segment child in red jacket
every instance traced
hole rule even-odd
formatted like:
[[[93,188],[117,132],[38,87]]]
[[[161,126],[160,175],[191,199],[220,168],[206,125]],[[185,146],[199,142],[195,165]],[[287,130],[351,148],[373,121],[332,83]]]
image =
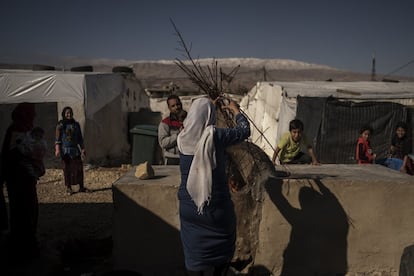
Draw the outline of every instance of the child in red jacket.
[[[376,154],[374,154],[370,145],[370,143],[369,138],[372,132],[372,128],[368,126],[365,126],[360,129],[360,135],[357,141],[356,150],[356,158],[358,162],[358,164],[370,164],[375,163]]]

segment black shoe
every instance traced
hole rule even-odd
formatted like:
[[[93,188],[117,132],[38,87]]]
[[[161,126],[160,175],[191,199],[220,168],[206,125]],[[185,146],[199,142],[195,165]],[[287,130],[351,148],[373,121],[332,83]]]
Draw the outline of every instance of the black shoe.
[[[84,188],[80,188],[79,191],[81,193],[91,193],[91,190],[88,189],[83,187]]]
[[[73,192],[71,188],[69,186],[66,190],[66,194],[69,195],[69,196],[73,194]]]

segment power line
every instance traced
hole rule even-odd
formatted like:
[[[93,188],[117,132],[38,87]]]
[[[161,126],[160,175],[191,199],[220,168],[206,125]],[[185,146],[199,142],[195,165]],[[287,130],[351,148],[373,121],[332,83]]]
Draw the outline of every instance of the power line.
[[[410,61],[394,70],[389,73],[384,75],[383,78],[384,78],[395,73],[400,70],[414,62],[414,59]]]

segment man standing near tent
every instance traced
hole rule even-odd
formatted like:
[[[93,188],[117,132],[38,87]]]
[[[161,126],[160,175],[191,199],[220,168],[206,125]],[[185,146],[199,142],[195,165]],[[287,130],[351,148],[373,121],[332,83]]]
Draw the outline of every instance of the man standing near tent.
[[[187,113],[187,112],[182,109],[182,104],[180,98],[176,95],[170,95],[167,99],[167,103],[170,115],[162,120],[159,125],[158,130],[158,138],[159,144],[163,150],[164,163],[167,165],[175,165],[179,164],[179,153],[177,145],[177,137],[179,133],[183,127],[183,121]]]

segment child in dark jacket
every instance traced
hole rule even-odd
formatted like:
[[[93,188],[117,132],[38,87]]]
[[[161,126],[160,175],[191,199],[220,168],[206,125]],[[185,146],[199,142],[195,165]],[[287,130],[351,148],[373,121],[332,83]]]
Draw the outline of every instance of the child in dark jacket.
[[[408,125],[403,122],[399,122],[396,127],[394,136],[391,141],[390,154],[391,159],[398,160],[399,167],[393,169],[401,170],[399,171],[410,174],[413,174],[413,170],[412,161],[409,156],[410,153],[412,153],[412,144],[410,139],[406,136]]]

